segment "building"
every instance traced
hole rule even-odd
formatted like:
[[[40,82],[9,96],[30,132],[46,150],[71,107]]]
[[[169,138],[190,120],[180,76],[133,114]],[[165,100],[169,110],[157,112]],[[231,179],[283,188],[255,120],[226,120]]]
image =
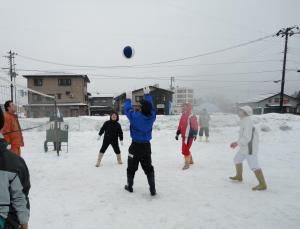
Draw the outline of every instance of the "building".
[[[173,113],[177,114],[182,112],[182,107],[184,103],[192,103],[193,105],[194,97],[194,90],[191,88],[183,87],[179,87],[177,86],[174,91],[173,100],[174,101],[173,108]]]
[[[114,104],[113,106],[114,98],[115,97],[107,95],[105,96],[97,95],[97,94],[89,97],[89,111],[90,115],[94,116],[97,115],[109,115],[113,110]]]
[[[171,114],[172,101],[172,97],[173,93],[172,91],[160,88],[156,86],[150,86],[150,90],[151,90],[150,94],[153,98],[153,102],[158,114],[163,115],[167,115]],[[143,98],[144,97],[143,88],[140,89],[132,91],[132,104],[135,110],[138,110],[140,106],[140,102]],[[122,113],[124,112],[124,104],[126,97],[126,93],[122,93],[122,94],[116,97],[115,98],[115,105],[114,107],[117,112]]]
[[[244,106],[247,105],[251,107],[252,107],[254,114],[276,113],[281,113],[280,102],[280,93],[276,93],[278,94],[271,94],[261,95],[251,99],[241,102],[236,105],[240,106]],[[283,103],[284,109],[284,113],[300,113],[300,111],[299,100],[291,96],[284,94]]]
[[[27,80],[27,86],[28,88],[48,95],[55,96],[57,103],[58,108],[64,117],[75,117],[81,115],[88,115],[88,98],[87,85],[90,81],[87,75],[74,75],[23,75]],[[52,99],[36,93],[30,92],[28,95],[28,104],[26,108],[27,117],[49,117],[49,113],[52,113],[53,111],[54,100]]]

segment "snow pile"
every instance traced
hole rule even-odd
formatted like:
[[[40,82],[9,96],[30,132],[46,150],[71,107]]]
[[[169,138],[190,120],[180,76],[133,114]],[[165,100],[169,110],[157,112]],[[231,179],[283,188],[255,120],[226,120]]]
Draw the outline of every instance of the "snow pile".
[[[271,130],[271,129],[268,125],[264,124],[260,124],[262,125],[260,127],[261,131],[266,132],[270,132]]]

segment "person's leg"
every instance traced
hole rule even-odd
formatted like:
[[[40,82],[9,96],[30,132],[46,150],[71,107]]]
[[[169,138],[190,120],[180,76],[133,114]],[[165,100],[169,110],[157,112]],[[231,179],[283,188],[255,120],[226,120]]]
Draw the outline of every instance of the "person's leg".
[[[259,165],[258,162],[257,155],[247,155],[247,161],[250,168],[254,173],[259,183],[258,185],[252,188],[253,191],[257,190],[261,191],[262,190],[266,190],[267,188],[267,187],[264,176],[262,170]]]
[[[138,149],[138,145],[137,147],[136,143],[132,143],[130,147],[129,148],[128,160],[127,175],[127,185],[125,185],[125,189],[130,192],[133,192],[133,188],[135,172],[138,170],[139,161],[139,157],[137,155],[139,154]]]
[[[150,143],[145,143],[147,144],[142,144],[144,145],[144,149],[142,150],[145,152],[141,155],[143,155],[140,160],[141,165],[144,172],[146,174],[149,186],[149,189],[152,196],[156,195],[155,180],[154,172],[154,168],[152,164],[151,151],[151,147]]]
[[[190,151],[188,145],[189,144],[185,141],[189,141],[190,139],[183,138],[182,141],[182,153],[184,156],[184,165],[182,169],[185,170],[189,168],[190,162]]]
[[[100,164],[105,152],[107,149],[110,143],[110,142],[104,140],[101,148],[98,155],[97,161],[95,166],[98,167],[100,166]]]
[[[203,136],[204,132],[203,127],[200,127],[199,134],[199,141],[202,141]]]
[[[113,141],[111,145],[112,145],[114,151],[117,157],[117,160],[118,164],[123,164],[121,157],[121,152],[119,146],[118,139],[117,141]]]
[[[244,158],[245,160],[245,155],[239,152],[238,152],[234,158],[234,162],[236,170],[236,175],[232,177],[229,178],[232,180],[233,180],[241,182],[243,179],[242,175],[243,171],[243,163],[242,165]]]
[[[11,147],[10,151],[11,151],[16,154],[16,155],[21,156],[21,151],[20,147],[15,145],[11,145]]]
[[[206,126],[205,131],[206,140],[208,143],[209,139],[209,128],[207,127]]]
[[[189,151],[189,155],[190,153],[189,158],[189,163],[190,165],[194,164],[193,158],[191,153],[190,149],[193,143],[193,138],[189,138],[188,142],[187,147]]]

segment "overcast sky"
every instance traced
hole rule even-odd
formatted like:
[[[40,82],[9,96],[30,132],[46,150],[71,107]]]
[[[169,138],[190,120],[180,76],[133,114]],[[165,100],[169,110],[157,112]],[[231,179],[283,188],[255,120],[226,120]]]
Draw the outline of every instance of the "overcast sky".
[[[164,88],[169,88],[171,76],[175,77],[175,86],[186,86],[194,88],[197,96],[205,97],[219,95],[236,101],[259,94],[280,92],[280,85],[272,82],[256,82],[281,79],[284,39],[280,37],[275,37],[243,47],[225,52],[172,63],[141,67],[112,69],[69,67],[43,63],[26,59],[22,56],[30,57],[64,64],[92,66],[136,65],[176,59],[200,54],[228,47],[276,33],[281,28],[294,25],[300,25],[300,0],[294,0],[125,0],[53,0],[49,1],[33,0],[1,0],[0,13],[0,67],[7,67],[7,60],[2,57],[10,49],[20,55],[15,58],[19,75],[38,72],[26,72],[20,70],[35,70],[60,71],[87,74],[91,81],[88,91],[117,94],[122,92],[157,83]],[[292,36],[289,40],[289,48],[286,80],[286,93],[292,93],[300,88],[300,74],[295,71],[300,68],[300,34]],[[132,59],[126,59],[122,54],[122,49],[127,45],[133,46],[135,53]],[[19,77],[17,82],[24,84],[25,80]],[[4,73],[0,71],[2,78]]]

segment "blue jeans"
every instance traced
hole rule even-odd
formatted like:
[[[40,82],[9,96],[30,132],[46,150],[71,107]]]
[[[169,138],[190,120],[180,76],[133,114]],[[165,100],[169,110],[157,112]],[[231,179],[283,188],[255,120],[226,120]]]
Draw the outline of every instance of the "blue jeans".
[[[0,216],[0,229],[4,229],[5,219],[4,218]]]

